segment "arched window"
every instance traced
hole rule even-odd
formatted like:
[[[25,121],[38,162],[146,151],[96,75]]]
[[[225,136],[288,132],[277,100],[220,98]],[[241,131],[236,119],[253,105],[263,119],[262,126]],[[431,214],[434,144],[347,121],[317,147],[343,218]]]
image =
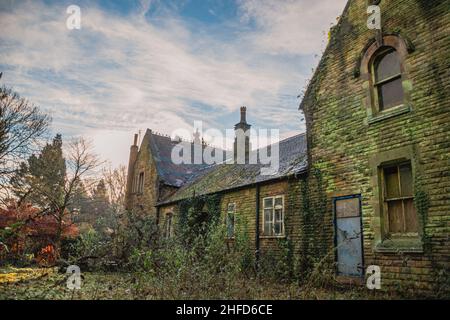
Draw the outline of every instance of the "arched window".
[[[404,98],[404,94],[402,86],[402,75],[400,59],[396,50],[390,47],[381,49],[379,53],[375,54],[372,67],[373,86],[375,102],[378,106],[378,110],[381,111],[395,107],[403,104]]]
[[[408,75],[409,66],[406,59],[413,50],[413,46],[397,35],[384,35],[381,41],[377,41],[373,38],[364,49],[360,60],[358,60],[359,68],[359,72],[355,73],[356,77],[360,76],[363,81],[363,87],[366,92],[366,98],[364,101],[368,116],[368,124],[374,123],[380,121],[406,113],[411,111],[411,93],[413,86]]]

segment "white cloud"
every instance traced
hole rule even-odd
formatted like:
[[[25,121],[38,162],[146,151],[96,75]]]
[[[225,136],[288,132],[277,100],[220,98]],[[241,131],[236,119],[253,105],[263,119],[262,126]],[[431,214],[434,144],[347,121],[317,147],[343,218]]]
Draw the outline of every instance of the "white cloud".
[[[258,27],[258,31],[244,36],[252,43],[266,52],[272,54],[316,54],[322,49],[325,43],[323,33],[328,31],[331,24],[336,23],[338,17],[342,12],[347,0],[322,0],[318,1],[306,0],[240,0],[241,17],[243,21],[253,21]]]
[[[283,135],[303,129],[297,109],[298,102],[295,98],[309,73],[287,60],[286,56],[318,53],[323,33],[342,10],[345,0],[293,1],[243,0],[240,4],[241,24],[227,26],[239,30],[233,40],[222,41],[216,34],[208,34],[209,29],[194,30],[177,16],[166,15],[157,25],[146,19],[145,14],[158,0],[141,0],[141,11],[127,16],[117,16],[94,7],[82,7],[82,30],[68,30],[65,26],[65,7],[59,4],[51,6],[35,1],[16,6],[12,11],[0,12],[0,61],[7,69],[2,80],[53,114],[55,131],[64,130],[71,133],[91,135],[100,153],[106,157],[114,157],[113,162],[123,162],[123,154],[127,154],[132,132],[147,127],[169,134],[173,130],[181,127],[190,128],[195,120],[203,119],[207,126],[216,126],[225,130],[222,118],[243,105],[247,105],[257,127],[279,126],[285,129]],[[249,28],[244,24],[250,20],[255,21],[257,29]],[[214,111],[199,109],[196,105],[208,106]]]

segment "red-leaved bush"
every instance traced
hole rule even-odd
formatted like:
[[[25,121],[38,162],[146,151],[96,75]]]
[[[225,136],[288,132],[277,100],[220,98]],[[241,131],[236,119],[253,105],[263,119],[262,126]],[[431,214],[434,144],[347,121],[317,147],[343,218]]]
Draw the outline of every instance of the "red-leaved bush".
[[[0,247],[0,258],[11,254],[17,256],[27,254],[33,254],[39,264],[50,264],[54,263],[56,256],[55,242],[57,237],[59,227],[59,223],[51,213],[42,213],[40,209],[28,204],[18,206],[15,202],[10,202],[6,208],[0,208],[0,235],[3,235],[0,239],[4,244]],[[71,221],[68,214],[61,224],[61,238],[66,239],[75,238],[79,232],[77,227]]]

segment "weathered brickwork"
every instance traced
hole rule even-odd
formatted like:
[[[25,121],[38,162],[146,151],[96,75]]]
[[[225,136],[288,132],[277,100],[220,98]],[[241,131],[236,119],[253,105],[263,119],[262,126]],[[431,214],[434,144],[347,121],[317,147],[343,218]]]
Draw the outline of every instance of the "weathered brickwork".
[[[329,245],[334,237],[332,223],[333,219],[332,198],[338,196],[361,194],[362,200],[364,266],[373,264],[381,266],[383,287],[406,290],[431,291],[449,281],[448,276],[450,265],[450,106],[449,98],[450,80],[450,13],[448,1],[384,0],[380,3],[384,36],[394,35],[406,43],[407,50],[403,64],[403,88],[408,109],[395,116],[373,122],[370,116],[367,94],[368,80],[361,67],[365,52],[376,36],[376,31],[367,29],[367,1],[350,1],[338,26],[333,29],[330,42],[301,106],[305,113],[307,122],[309,161],[312,170],[318,170],[323,180],[321,188],[326,194],[326,220],[330,222]],[[411,253],[405,248],[378,249],[382,242],[383,214],[378,167],[383,161],[405,159],[411,160],[413,171],[415,204],[419,216],[421,249]],[[312,188],[309,194],[310,201],[317,201],[318,189]],[[429,206],[422,210],[419,201],[429,199]]]
[[[131,176],[129,179],[134,186],[129,190],[128,201],[128,207],[138,212],[156,217],[156,204],[158,199],[159,189],[158,177],[155,165],[149,149],[148,135],[145,135],[141,144],[141,147],[138,153],[131,172]],[[136,186],[138,179],[140,173],[144,173],[144,186],[142,192],[138,191]]]
[[[380,4],[382,17],[382,32],[367,29],[367,0],[350,0],[338,25],[332,29],[330,42],[307,90],[301,106],[307,122],[308,170],[300,166],[297,171],[282,175],[278,180],[264,181],[254,179],[253,173],[240,167],[219,166],[187,187],[160,184],[151,150],[145,150],[148,143],[143,142],[133,166],[133,177],[144,171],[145,185],[143,194],[133,193],[129,195],[130,207],[156,216],[161,229],[167,234],[167,224],[175,226],[179,218],[179,202],[193,195],[220,194],[221,221],[225,223],[228,204],[235,203],[237,220],[246,222],[253,248],[262,254],[280,250],[280,241],[290,241],[299,268],[295,272],[303,272],[319,264],[333,274],[336,270],[337,255],[334,206],[333,201],[338,197],[357,195],[361,197],[362,233],[362,270],[371,265],[381,266],[383,289],[419,293],[439,292],[448,295],[450,263],[450,107],[449,99],[450,65],[450,13],[448,0],[382,0]],[[382,167],[406,160],[411,164],[413,193],[419,227],[417,233],[405,239],[390,239],[386,231],[387,217],[382,188],[383,180]],[[404,94],[403,104],[382,113],[374,109],[370,63],[374,53],[387,46],[396,48],[401,61],[401,84]],[[263,199],[268,196],[284,196],[284,219],[285,235],[278,237],[264,236],[263,219]],[[292,152],[292,142],[286,150],[301,156],[299,151]],[[257,202],[260,208],[257,217]]]
[[[300,243],[300,218],[302,206],[302,198],[300,184],[301,178],[293,178],[279,181],[269,182],[259,186],[259,249],[261,254],[268,252],[277,252],[279,248],[278,240],[288,237],[297,245]],[[229,191],[221,193],[220,205],[221,211],[220,221],[226,223],[227,208],[229,204],[235,204],[236,211],[236,223],[245,223],[253,249],[256,250],[256,209],[257,187],[251,185],[250,187]],[[284,196],[284,205],[285,235],[277,237],[264,235],[263,226],[263,198],[273,196]],[[178,221],[179,208],[177,204],[170,204],[160,206],[160,226],[164,226],[167,217],[169,213],[173,213],[175,217],[174,221]]]

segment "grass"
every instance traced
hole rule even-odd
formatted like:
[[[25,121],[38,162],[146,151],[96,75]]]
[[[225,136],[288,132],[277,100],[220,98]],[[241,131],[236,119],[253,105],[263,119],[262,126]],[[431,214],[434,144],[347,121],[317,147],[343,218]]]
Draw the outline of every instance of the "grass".
[[[179,284],[175,287],[171,287],[170,280],[167,284],[162,280],[157,278],[159,284],[155,286],[155,279],[149,280],[148,274],[128,273],[84,273],[81,290],[71,290],[66,287],[67,276],[64,274],[50,273],[41,273],[36,277],[30,277],[7,283],[0,283],[0,300],[22,300],[26,299],[39,300],[49,299],[54,300],[69,300],[73,299],[80,300],[123,300],[186,299],[285,299],[303,300],[308,299],[331,299],[335,300],[346,299],[380,299],[387,298],[383,293],[371,291],[364,288],[343,288],[315,288],[306,290],[295,284],[282,284],[270,281],[261,281],[257,279],[238,279],[233,285],[225,287],[218,286],[214,291],[205,291],[194,288],[189,284]]]

